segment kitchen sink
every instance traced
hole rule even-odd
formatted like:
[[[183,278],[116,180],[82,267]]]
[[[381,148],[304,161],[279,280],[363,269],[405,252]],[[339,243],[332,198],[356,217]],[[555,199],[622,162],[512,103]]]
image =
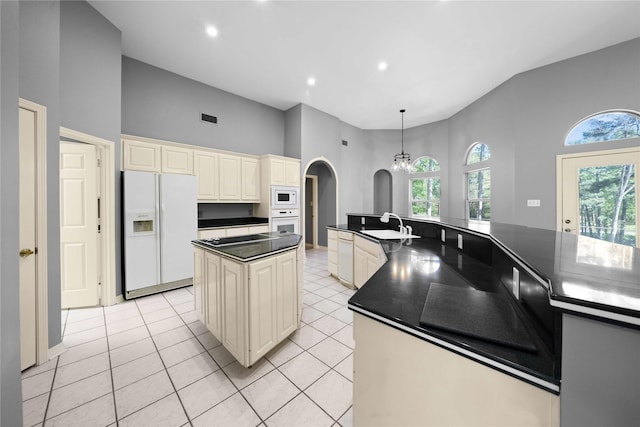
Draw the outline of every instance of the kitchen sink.
[[[371,236],[378,239],[387,240],[392,240],[412,238],[420,238],[420,236],[411,234],[403,234],[398,231],[392,230],[362,230],[361,233]]]

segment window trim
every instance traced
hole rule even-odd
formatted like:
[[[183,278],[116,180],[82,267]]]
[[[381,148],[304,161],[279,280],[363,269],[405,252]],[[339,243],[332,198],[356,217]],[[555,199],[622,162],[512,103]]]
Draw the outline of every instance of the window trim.
[[[481,141],[477,141],[470,145],[465,154],[463,168],[462,166],[465,192],[464,198],[465,214],[465,220],[476,223],[487,223],[491,222],[491,210],[489,211],[490,215],[489,220],[485,220],[471,219],[470,217],[469,206],[471,201],[488,201],[491,205],[491,197],[485,198],[469,199],[469,174],[473,172],[484,170],[491,170],[493,157],[489,144]],[[480,144],[486,145],[489,149],[490,156],[489,159],[484,160],[473,163],[469,163],[469,157],[473,149]]]
[[[431,219],[440,218],[440,212],[442,196],[442,191],[438,199],[424,200],[417,200],[413,199],[412,186],[412,181],[415,179],[420,179],[437,178],[440,182],[440,186],[442,183],[442,167],[439,161],[435,157],[428,155],[424,155],[417,158],[412,164],[413,165],[419,160],[425,158],[433,159],[438,165],[438,170],[434,171],[418,172],[412,172],[406,176],[408,176],[408,212],[410,218],[418,218]],[[433,216],[426,215],[422,216],[414,216],[413,211],[413,204],[415,201],[429,203],[437,202],[438,206],[438,216]]]

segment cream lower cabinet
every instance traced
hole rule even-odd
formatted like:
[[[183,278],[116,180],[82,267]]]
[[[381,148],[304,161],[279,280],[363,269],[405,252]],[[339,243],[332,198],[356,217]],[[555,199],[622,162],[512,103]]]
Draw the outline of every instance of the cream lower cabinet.
[[[244,264],[231,261],[227,259],[223,258],[221,262],[221,304],[215,308],[220,310],[222,321],[222,331],[221,336],[216,336],[217,339],[221,341],[225,348],[244,366],[250,366],[246,352],[248,351],[248,338],[245,328],[248,322],[248,309],[246,275]],[[206,307],[210,310],[213,307]]]
[[[204,263],[204,297],[204,324],[214,336],[221,336],[222,328],[222,320],[220,309],[212,310],[207,310],[206,307],[219,307],[222,296],[221,281],[221,257],[205,250]]]
[[[336,230],[329,229],[327,230],[328,236],[328,270],[331,275],[338,277],[338,234]]]
[[[401,330],[359,314],[355,312],[353,328],[354,335],[353,424],[361,426],[559,426],[560,410],[560,397],[502,372],[411,335]]]
[[[386,257],[383,250],[378,243],[358,236],[354,236],[354,285],[358,288],[365,284],[368,279],[386,262]]]
[[[194,303],[194,311],[198,319],[204,323],[205,323],[205,295],[204,284],[205,267],[204,263],[205,255],[205,250],[195,247],[194,248],[194,270],[193,281]]]
[[[296,330],[299,323],[299,303],[300,293],[298,269],[298,253],[295,249],[282,254],[247,263],[237,262],[217,255],[209,251],[196,248],[194,254],[194,266],[204,271],[199,275],[194,273],[194,293],[199,292],[205,302],[203,313],[199,314],[208,329],[245,368],[251,366],[269,351]],[[196,288],[195,277],[203,277],[198,283],[203,283]]]

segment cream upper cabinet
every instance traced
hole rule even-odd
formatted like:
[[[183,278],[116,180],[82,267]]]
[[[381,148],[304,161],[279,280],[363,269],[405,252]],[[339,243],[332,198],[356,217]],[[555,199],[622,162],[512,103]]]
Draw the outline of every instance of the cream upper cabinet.
[[[194,173],[197,177],[198,189],[198,200],[207,201],[216,201],[219,197],[219,177],[218,154],[216,153],[205,151],[194,151]]]
[[[161,173],[161,145],[134,140],[122,139],[122,166],[123,170],[130,170]]]
[[[300,162],[297,160],[286,160],[284,165],[285,169],[285,186],[291,186],[300,187]]]
[[[242,193],[242,182],[241,157],[228,154],[220,154],[219,157],[219,184],[219,200],[240,200]]]
[[[269,184],[279,186],[291,186],[300,187],[300,161],[296,159],[274,156],[269,156],[265,159],[269,172]]]
[[[185,148],[166,145],[162,145],[161,148],[162,163],[161,172],[164,173],[182,174],[193,175],[193,150]]]
[[[242,180],[241,197],[242,201],[247,201],[260,202],[260,165],[258,159],[255,158],[241,157],[241,172]]]

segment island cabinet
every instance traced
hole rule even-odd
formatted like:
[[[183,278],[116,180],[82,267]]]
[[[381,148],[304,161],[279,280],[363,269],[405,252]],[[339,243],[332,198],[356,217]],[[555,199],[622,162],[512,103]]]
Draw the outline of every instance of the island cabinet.
[[[365,283],[386,261],[386,257],[379,243],[357,236],[354,236],[354,286],[358,288],[362,287]]]
[[[200,248],[194,247],[194,297],[196,314],[206,327],[243,366],[250,367],[298,328],[300,315],[300,293],[298,267],[300,260],[296,248],[276,255],[249,262],[239,262]]]
[[[560,426],[560,397],[505,373],[500,372],[485,365],[360,314],[354,313],[354,383],[353,417],[354,425],[369,426],[477,426]]]

